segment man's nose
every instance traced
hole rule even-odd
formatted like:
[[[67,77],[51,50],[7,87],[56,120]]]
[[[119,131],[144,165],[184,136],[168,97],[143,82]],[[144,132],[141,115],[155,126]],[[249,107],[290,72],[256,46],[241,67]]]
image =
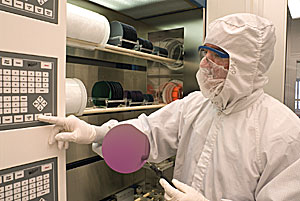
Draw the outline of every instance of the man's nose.
[[[207,51],[206,55],[204,56],[207,58],[211,60],[214,60],[214,53],[210,52],[212,51]]]

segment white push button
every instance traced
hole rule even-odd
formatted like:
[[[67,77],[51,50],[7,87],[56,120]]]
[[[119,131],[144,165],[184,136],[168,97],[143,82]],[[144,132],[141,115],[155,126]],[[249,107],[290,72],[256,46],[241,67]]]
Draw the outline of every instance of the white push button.
[[[28,76],[34,76],[34,71],[28,71]]]
[[[14,118],[14,122],[17,123],[23,122],[23,115],[15,115]]]
[[[42,72],[38,71],[36,71],[35,74],[36,77],[41,77],[42,76]]]
[[[11,102],[4,102],[4,108],[11,108]]]
[[[14,3],[14,7],[21,9],[23,9],[23,2],[21,1],[15,0]]]
[[[27,101],[28,100],[27,96],[21,96],[20,99],[22,101]]]
[[[11,75],[11,70],[9,69],[3,69],[3,75]]]
[[[28,180],[24,180],[23,182],[22,180],[22,186],[28,185]]]
[[[23,67],[23,60],[21,59],[14,59],[14,66],[19,67]],[[15,0],[15,1],[14,5],[18,4],[21,9],[23,9],[23,3],[24,2],[20,1]]]
[[[49,89],[45,88],[36,88],[36,93],[49,93]]]
[[[19,194],[15,194],[14,197],[15,200],[18,199],[22,198],[21,197],[21,193],[17,193]]]
[[[20,182],[16,182],[15,184],[14,182],[14,189],[18,188],[22,185],[21,184]],[[19,192],[14,192],[15,194]]]
[[[12,70],[12,75],[19,75],[20,71],[19,73],[19,70]]]
[[[4,108],[4,112],[2,113],[7,114],[11,114],[11,109],[9,108]],[[4,116],[3,119],[3,123],[5,123],[4,120]],[[11,123],[10,121],[9,123]],[[8,116],[7,115],[7,117],[8,117]]]
[[[43,72],[43,77],[49,77],[49,72]]]
[[[5,66],[12,66],[12,59],[10,58],[4,58],[3,56],[2,61],[2,65]],[[3,1],[9,2],[7,1],[11,2],[12,5],[12,0],[3,0],[2,1],[3,4]]]
[[[11,88],[3,88],[3,93],[8,93],[6,94],[11,93]]]
[[[27,191],[27,194],[24,195],[27,196],[28,194],[28,189],[29,189],[28,185],[24,185],[26,186],[22,186],[22,192]]]
[[[7,197],[6,196],[5,201],[13,201],[13,196],[9,196],[11,197]]]
[[[41,68],[44,69],[52,69],[52,63],[50,62],[41,62]]]
[[[11,81],[11,76],[3,76],[3,80],[6,81]],[[14,77],[14,76],[13,75],[13,77]]]
[[[3,87],[11,87],[11,82],[3,82]]]
[[[17,114],[20,113],[20,109],[18,108],[13,108],[12,111],[13,114]]]
[[[19,187],[15,188],[14,190],[14,194],[20,193],[21,191],[20,184]],[[19,181],[18,183],[20,183]]]
[[[13,173],[11,173],[9,174],[3,175],[3,180],[4,182],[8,182],[13,180]],[[9,185],[6,187],[5,187],[5,191],[6,190],[12,190],[9,188],[11,186]],[[6,189],[6,188],[8,188],[10,189]]]
[[[3,116],[2,118],[2,122],[3,124],[8,123],[12,123],[12,116]],[[5,183],[5,179],[4,177],[4,181]]]
[[[5,194],[6,197],[13,195],[13,191],[11,189],[10,191],[6,191]]]
[[[10,102],[11,100],[11,96],[4,96],[3,98],[4,102]]]
[[[12,102],[12,107],[16,108],[20,107],[20,103],[18,102]]]
[[[20,88],[20,92],[24,94],[27,93],[27,88]]]
[[[19,172],[15,172],[15,179],[23,178],[24,176],[24,171],[17,171]]]
[[[30,194],[30,200],[35,199],[36,198],[36,194],[34,193],[32,194]]]
[[[45,100],[40,104],[44,107],[46,107],[47,103],[47,101]]]
[[[42,105],[38,105],[37,110],[41,112],[44,108]]]
[[[17,94],[19,94],[19,88],[12,88],[12,93]]]
[[[20,81],[26,82],[27,81],[27,77],[21,76],[20,79]]]
[[[29,122],[27,121],[33,121],[33,114],[27,114],[29,115],[25,115],[25,121]]]
[[[12,184],[5,186],[5,191],[9,191],[13,189],[13,188]],[[12,173],[11,172],[11,174],[12,174]]]
[[[21,113],[27,113],[28,111],[28,109],[24,107],[21,107]]]
[[[25,10],[32,12],[34,11],[34,6],[32,4],[26,3],[25,4]]]
[[[2,4],[3,4],[7,5],[12,6],[12,0],[2,0]]]
[[[41,168],[41,172],[44,172],[52,169],[52,163],[50,163],[48,164],[42,165]]]
[[[36,6],[35,7],[35,13],[37,13],[43,15],[43,8]]]
[[[53,14],[52,10],[46,9],[45,10],[45,15],[49,17],[52,17],[53,15]]]
[[[36,180],[36,178],[34,177],[30,179],[29,178],[29,182],[30,184],[35,182]]]
[[[47,194],[51,192],[50,191],[49,189],[45,190],[44,190],[37,193],[37,197],[39,197]]]
[[[36,181],[42,181],[43,177],[41,176],[37,176],[36,179]]]
[[[28,93],[34,93],[34,88],[28,88]]]

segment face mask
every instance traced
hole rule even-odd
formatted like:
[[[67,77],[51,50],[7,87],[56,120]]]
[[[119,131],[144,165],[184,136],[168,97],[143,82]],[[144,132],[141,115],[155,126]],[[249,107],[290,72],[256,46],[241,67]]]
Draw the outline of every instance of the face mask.
[[[223,88],[224,84],[228,71],[228,70],[224,68],[224,66],[216,64],[216,63],[205,57],[201,60],[200,65],[200,67],[197,73],[196,77],[203,95],[207,98],[211,99],[218,95],[221,91]]]

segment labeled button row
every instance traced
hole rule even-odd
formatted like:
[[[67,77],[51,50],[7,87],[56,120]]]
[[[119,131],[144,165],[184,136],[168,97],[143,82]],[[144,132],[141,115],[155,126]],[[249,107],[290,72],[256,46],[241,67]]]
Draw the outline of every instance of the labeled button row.
[[[53,11],[50,9],[45,9],[41,7],[32,5],[32,4],[21,2],[23,1],[15,0],[2,0],[2,4],[15,8],[31,12],[36,14],[48,16],[46,17],[53,17]],[[38,0],[39,4],[42,6],[46,1],[47,0]]]
[[[31,94],[36,93],[41,94],[45,94],[49,93],[49,88],[3,88],[3,90],[0,86],[0,95],[1,93],[6,94],[11,94],[11,93],[15,94],[19,94],[19,93],[23,94],[27,94],[27,93]]]
[[[11,66],[20,67],[24,67],[24,60],[15,58],[2,57],[2,61],[1,62],[2,66]],[[44,61],[40,62],[41,66],[41,69],[52,69],[52,62],[42,62]],[[27,64],[28,67],[32,67],[37,66],[39,62],[32,61],[28,61]],[[2,4],[3,2],[4,1],[13,1],[11,0],[2,0]]]
[[[19,123],[26,122],[37,121],[38,119],[38,115],[41,115],[39,114],[27,114],[25,115],[19,115],[7,116],[3,116],[2,118],[2,122],[1,120],[1,116],[0,119],[0,125],[1,123],[4,124]],[[48,116],[52,116],[52,113],[45,113],[42,115]],[[45,108],[40,109],[42,110]],[[37,109],[39,110],[38,107]]]
[[[41,76],[45,77],[49,77],[49,72],[34,71],[18,70],[4,69],[0,69],[0,75],[12,75],[17,76],[19,75],[24,76],[28,76],[26,75],[30,76],[43,77]]]

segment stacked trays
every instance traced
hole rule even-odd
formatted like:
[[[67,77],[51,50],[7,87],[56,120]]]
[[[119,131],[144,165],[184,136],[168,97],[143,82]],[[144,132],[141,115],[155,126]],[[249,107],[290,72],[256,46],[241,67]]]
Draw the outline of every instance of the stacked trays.
[[[153,103],[154,101],[154,99],[152,95],[150,94],[143,94],[144,100],[149,103]]]
[[[135,28],[134,27],[124,23],[117,21],[114,21],[110,22],[110,35],[108,43],[112,45],[120,46],[125,48],[132,49],[133,49],[136,44],[137,40],[137,33]]]
[[[151,41],[141,38],[138,38],[139,49],[141,52],[152,53],[153,49],[153,45]]]
[[[153,49],[153,54],[164,57],[168,57],[168,50],[167,49],[156,46],[154,46]]]
[[[152,102],[151,103],[155,102],[154,101],[154,99],[152,95],[150,94],[144,94],[140,91],[133,91],[125,90],[124,93],[124,98],[127,98],[125,99],[131,100],[131,104],[135,104],[135,105],[139,104],[148,103]]]
[[[109,100],[122,100],[123,98],[123,89],[122,85],[118,82],[110,81],[99,81],[95,83],[92,89],[92,94],[93,102],[95,106],[113,106],[111,107],[117,106],[120,104],[118,103],[113,103],[113,101],[107,105],[107,100],[109,103]]]

